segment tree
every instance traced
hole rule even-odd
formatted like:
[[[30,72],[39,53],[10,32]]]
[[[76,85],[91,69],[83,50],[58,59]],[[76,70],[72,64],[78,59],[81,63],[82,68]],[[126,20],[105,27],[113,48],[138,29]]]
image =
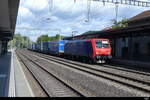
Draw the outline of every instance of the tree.
[[[27,48],[30,43],[32,42],[29,37],[25,36],[23,36],[20,34],[15,34],[13,40],[9,42],[9,45],[7,46],[11,47],[15,48],[13,47],[18,48]]]
[[[40,35],[42,36],[38,37],[37,42],[38,43],[50,41],[57,41],[62,39],[64,37],[58,34],[55,35],[57,36],[53,36],[49,37],[48,35]]]
[[[40,35],[42,36],[38,37],[37,41],[38,43],[42,42],[46,42],[50,40],[49,36],[47,35]]]
[[[88,31],[84,33],[83,34],[83,35],[92,34],[99,32],[97,31]]]
[[[127,27],[129,25],[127,23],[128,19],[124,19],[118,22],[116,20],[112,20],[113,24],[111,27],[112,27],[112,29],[120,28]]]
[[[58,34],[57,33],[55,37],[56,39],[57,40],[61,40],[61,36]]]

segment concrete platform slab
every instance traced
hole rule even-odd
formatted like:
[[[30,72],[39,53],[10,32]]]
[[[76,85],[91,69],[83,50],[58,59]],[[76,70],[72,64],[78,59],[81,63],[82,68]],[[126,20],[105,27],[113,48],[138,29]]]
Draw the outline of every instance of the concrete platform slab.
[[[14,51],[9,51],[8,53],[2,56],[0,56],[0,97],[33,97],[34,95],[31,88],[30,87],[30,86],[27,79],[26,78],[25,74],[24,76],[24,72],[22,68],[22,67],[19,62]]]
[[[11,52],[8,52],[6,55],[0,56],[0,97],[7,97],[8,96],[8,92],[9,80],[10,71],[11,63],[11,54],[12,56]]]
[[[12,51],[12,63],[13,61],[11,68],[11,73],[10,73],[11,75],[9,89],[9,97],[33,97],[34,95],[29,84],[27,79],[21,66],[18,60],[14,51]],[[15,95],[14,93],[15,90]]]
[[[16,95],[19,96],[25,96],[29,97],[27,96],[33,97],[34,96],[33,91],[32,91],[27,79],[19,62],[18,61],[18,60],[15,53],[14,52],[14,56],[15,58],[13,59],[16,59],[14,63],[18,65],[15,66],[15,73],[16,83],[17,89],[16,87],[17,91],[16,89],[17,93]],[[19,76],[20,75],[22,76]]]

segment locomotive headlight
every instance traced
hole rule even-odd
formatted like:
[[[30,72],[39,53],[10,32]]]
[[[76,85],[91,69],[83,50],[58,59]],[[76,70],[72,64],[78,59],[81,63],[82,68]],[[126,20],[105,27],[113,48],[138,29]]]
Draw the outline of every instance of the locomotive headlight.
[[[96,54],[100,54],[100,52],[96,52]]]
[[[99,52],[96,52],[97,55]]]
[[[108,52],[108,54],[111,54],[111,52]]]

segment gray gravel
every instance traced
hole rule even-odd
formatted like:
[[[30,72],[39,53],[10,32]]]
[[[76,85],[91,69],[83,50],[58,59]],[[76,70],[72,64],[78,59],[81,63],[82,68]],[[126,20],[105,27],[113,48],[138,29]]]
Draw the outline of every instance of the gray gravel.
[[[59,81],[49,74],[47,73],[38,66],[32,63],[25,58],[23,56],[22,58],[26,63],[26,64],[28,67],[36,77],[40,83],[49,95],[51,97],[79,97],[79,95],[75,93],[69,88],[64,85]]]
[[[34,56],[35,57],[31,57],[32,60],[36,60],[37,63],[43,66],[43,68],[44,68],[50,72],[58,76],[64,80],[65,80],[70,83],[75,85],[79,89],[81,89],[81,91],[87,92],[88,95],[93,96],[111,97],[113,96],[118,97],[124,97],[141,96],[146,96],[137,91],[133,91],[135,90],[129,88],[116,83],[102,78],[87,74],[87,73],[81,71],[66,67],[62,65],[52,62],[45,60],[41,59],[43,58],[38,58]]]
[[[96,69],[102,71],[108,72],[111,73],[116,73],[114,74],[119,75],[131,78],[136,79],[147,82],[148,83],[150,83],[150,74],[147,73],[143,74],[136,73],[136,71],[133,72],[120,70],[121,69],[110,68],[98,65],[91,65],[78,62],[68,60],[61,58],[51,57],[54,58],[59,59],[65,61],[77,64],[84,66],[85,66]],[[38,53],[36,53],[36,54],[42,56]],[[143,73],[145,72],[141,72],[139,73]],[[48,57],[47,54],[46,56]]]

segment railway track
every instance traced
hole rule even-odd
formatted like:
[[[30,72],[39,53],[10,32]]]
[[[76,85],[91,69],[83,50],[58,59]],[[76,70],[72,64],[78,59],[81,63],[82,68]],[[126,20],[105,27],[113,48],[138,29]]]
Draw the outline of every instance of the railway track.
[[[150,76],[150,73],[148,72],[139,71],[125,68],[123,68],[119,66],[119,67],[115,65],[116,66],[112,65],[104,64],[102,65],[92,65],[93,66],[96,68],[103,67],[109,69],[107,68],[111,69],[109,68],[114,69],[115,69],[119,71],[122,71],[129,72],[142,75],[149,76]],[[88,64],[83,64],[85,63],[70,60],[67,59],[67,60],[63,58],[60,58],[48,55],[44,54],[40,54],[36,52],[28,51],[29,52],[33,53],[39,56],[46,58],[48,57],[49,59],[49,57],[59,60],[63,61],[73,64],[77,65],[75,64],[79,65],[84,66],[89,66]],[[91,64],[90,66],[91,67]]]
[[[144,71],[137,71],[135,68],[134,70],[132,69],[124,68],[120,65],[116,65],[112,64],[114,65],[111,64],[107,65],[109,64],[105,64],[101,66],[106,67],[118,70],[129,72],[142,75],[150,76],[150,74],[147,70],[146,72]]]
[[[101,69],[90,66],[83,64],[76,63],[72,61],[68,61],[61,58],[60,58],[49,56],[44,55],[44,54],[35,53],[31,52],[35,55],[36,54],[36,56],[42,57],[42,58],[53,61],[57,63],[63,64],[63,65],[67,66],[83,71],[88,73],[94,75],[108,79],[112,81],[114,81],[121,84],[128,86],[134,89],[138,89],[137,90],[145,93],[149,95],[150,95],[150,82],[148,76],[149,78],[149,74],[147,73],[148,74],[136,71],[131,71],[130,70],[130,75],[131,73],[132,72],[132,74],[141,74],[148,78],[147,80],[143,80],[142,78],[135,77],[128,75],[124,76],[126,75],[121,75],[116,72],[116,74],[114,71],[110,72],[111,71],[101,70]],[[128,70],[123,70],[126,71]],[[129,75],[129,72],[128,73]]]
[[[27,55],[21,54],[23,53],[19,51],[18,53],[18,51],[16,52],[18,56],[23,63],[32,74],[33,76],[42,88],[44,90],[45,94],[47,94],[48,97],[82,97],[83,95],[79,92],[74,89],[58,78],[52,74],[48,72],[48,71],[44,69],[40,66],[35,63],[28,58]]]
[[[90,65],[74,61],[64,59],[48,55],[36,53],[37,52],[31,52],[39,56],[47,59],[52,58],[56,59],[57,60],[67,62],[72,64],[81,66],[86,67],[90,67],[96,70],[102,70],[110,72],[113,71],[120,71],[118,74],[120,75],[120,74],[124,76],[126,75],[127,78],[127,76],[129,77],[138,78],[140,79],[136,79],[140,81],[141,80],[148,83],[149,85],[150,81],[150,78],[149,80],[150,74],[150,73],[144,72],[133,70],[126,69],[124,68],[120,68],[110,65]],[[128,76],[129,75],[127,74],[132,74],[132,76]],[[147,77],[145,81],[145,75]],[[139,75],[138,77],[134,77],[138,75]],[[139,78],[140,75],[141,78]],[[114,73],[116,74],[118,73],[116,73]],[[144,77],[141,77],[142,76]]]

